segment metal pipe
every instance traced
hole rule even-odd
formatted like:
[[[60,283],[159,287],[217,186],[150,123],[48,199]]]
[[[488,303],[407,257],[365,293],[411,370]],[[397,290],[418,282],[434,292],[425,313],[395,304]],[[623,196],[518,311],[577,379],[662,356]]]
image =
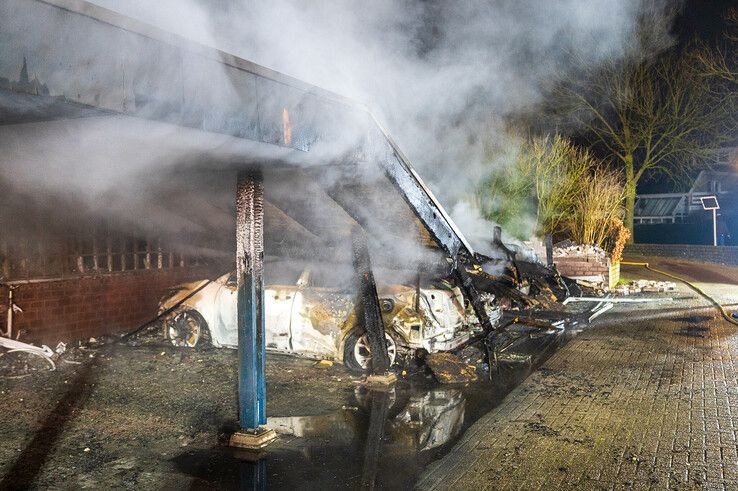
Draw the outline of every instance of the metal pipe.
[[[588,319],[588,322],[591,322],[598,317],[604,313],[610,310],[614,307],[613,303],[608,302],[599,308],[594,310],[593,312]]]
[[[6,285],[8,289],[8,308],[6,318],[6,325],[7,329],[6,333],[6,337],[12,338],[14,309],[13,306],[13,294],[14,288],[10,285]]]
[[[644,303],[665,301],[670,302],[674,300],[671,298],[606,298],[606,299],[598,297],[569,297],[562,303],[565,305],[571,302],[602,302],[604,301],[608,303]]]
[[[546,260],[546,264],[550,267],[554,265],[553,252],[553,239],[552,234],[546,234],[545,237]]]

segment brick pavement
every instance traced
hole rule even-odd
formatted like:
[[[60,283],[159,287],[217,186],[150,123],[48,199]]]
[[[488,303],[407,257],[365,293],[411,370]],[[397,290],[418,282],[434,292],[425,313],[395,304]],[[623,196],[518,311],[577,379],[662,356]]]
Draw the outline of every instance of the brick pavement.
[[[475,423],[447,455],[427,468],[417,487],[423,489],[738,489],[738,329],[712,317],[695,315],[669,320],[626,322],[617,326],[591,328],[572,340],[508,396],[501,405]]]

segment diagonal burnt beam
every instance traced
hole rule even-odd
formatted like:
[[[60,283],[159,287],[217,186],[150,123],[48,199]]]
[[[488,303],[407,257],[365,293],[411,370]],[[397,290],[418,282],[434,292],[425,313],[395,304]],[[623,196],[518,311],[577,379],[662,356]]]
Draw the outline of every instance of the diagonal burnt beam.
[[[276,231],[274,239],[282,239],[289,235],[294,237],[302,242],[306,241],[312,244],[318,244],[322,242],[322,239],[304,226],[277,206],[265,199],[264,204],[266,232]]]

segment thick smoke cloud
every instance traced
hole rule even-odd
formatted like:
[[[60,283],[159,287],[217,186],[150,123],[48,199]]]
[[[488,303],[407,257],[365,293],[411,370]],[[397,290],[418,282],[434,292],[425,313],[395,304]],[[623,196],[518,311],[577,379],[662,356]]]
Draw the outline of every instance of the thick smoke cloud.
[[[669,43],[669,13],[659,1],[629,0],[501,0],[497,1],[345,0],[157,0],[92,0],[98,4],[198,42],[212,46],[368,104],[393,135],[443,204],[471,229],[477,243],[483,243],[483,225],[473,207],[458,205],[492,166],[506,163],[488,152],[492,145],[514,146],[503,130],[506,118],[539,102],[546,84],[572,70],[572,58],[595,64],[601,59],[629,55],[636,28],[646,12],[656,12],[651,45],[642,49],[658,49]],[[228,137],[198,135],[157,123],[130,122],[130,118],[92,118],[83,121],[44,123],[0,130],[4,186],[34,196],[41,207],[70,192],[92,214],[110,214],[113,219],[133,221],[130,227],[176,235],[180,230],[202,234],[203,222],[220,229],[230,225],[232,193],[221,193],[214,204],[210,192],[205,203],[189,210],[214,211],[209,217],[176,216],[158,206],[176,193],[162,193],[161,176],[180,176],[199,157],[229,162],[255,150]],[[191,184],[186,188],[191,204],[202,184]],[[219,82],[228,79],[224,74],[206,73]],[[213,83],[213,89],[229,91],[221,83]],[[27,145],[28,135],[33,134],[33,145]],[[172,178],[169,188],[182,183]],[[114,52],[116,46],[100,47]],[[90,41],[104,44],[104,38]],[[18,59],[4,61],[17,65]]]
[[[604,58],[625,56],[631,49],[657,49],[671,42],[668,33],[670,4],[647,0],[531,0],[465,1],[376,0],[369,2],[350,0],[262,0],[245,2],[233,0],[173,0],[150,2],[143,0],[95,0],[98,3],[325,88],[370,104],[448,208],[469,190],[469,184],[488,171],[485,143],[499,137],[503,118],[537,103],[547,82],[570,71],[573,61],[595,64]],[[634,46],[632,42],[644,14],[650,18],[651,46]]]

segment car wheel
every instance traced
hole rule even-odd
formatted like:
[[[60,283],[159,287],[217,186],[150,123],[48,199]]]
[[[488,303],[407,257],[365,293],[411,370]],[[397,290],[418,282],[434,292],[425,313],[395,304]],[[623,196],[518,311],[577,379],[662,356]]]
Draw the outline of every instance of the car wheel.
[[[371,362],[372,356],[367,333],[360,334],[355,331],[351,331],[347,337],[344,346],[344,364],[350,369],[355,371],[366,372],[371,369]],[[387,349],[390,361],[390,366],[394,364],[397,356],[397,346],[391,334],[385,333],[385,337]]]
[[[199,313],[189,310],[185,310],[176,313],[167,319],[164,326],[165,334],[167,338],[174,346],[185,347],[194,347],[203,339],[207,337],[207,327],[205,322],[202,318]]]

